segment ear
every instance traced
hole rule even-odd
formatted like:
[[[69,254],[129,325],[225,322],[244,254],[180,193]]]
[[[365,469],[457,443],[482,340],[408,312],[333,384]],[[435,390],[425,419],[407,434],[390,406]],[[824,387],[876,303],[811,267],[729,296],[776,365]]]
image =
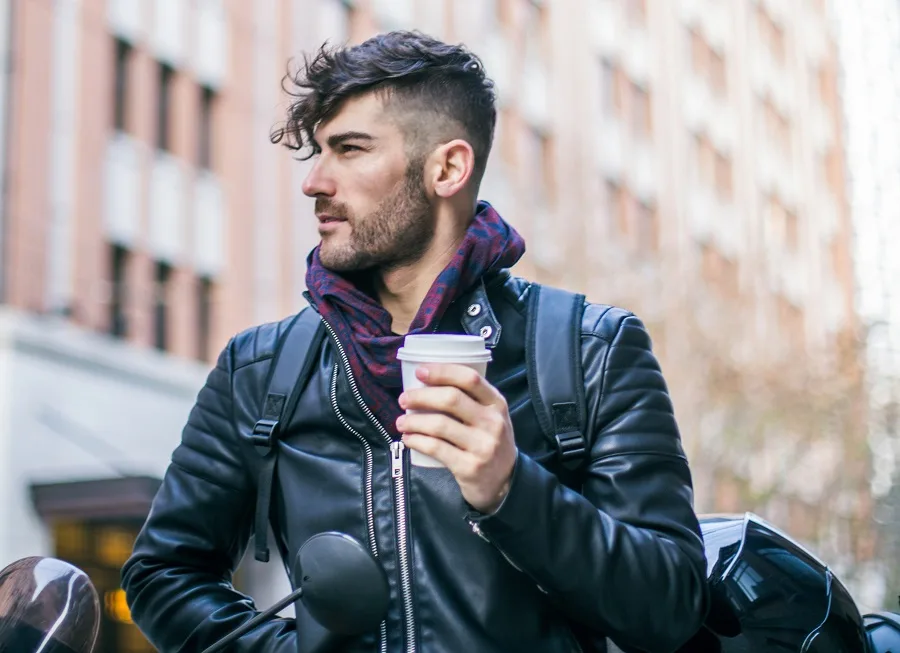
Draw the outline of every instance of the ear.
[[[474,152],[472,146],[463,139],[455,139],[438,147],[429,158],[426,168],[426,183],[430,185],[435,195],[442,198],[449,198],[457,194],[467,186],[472,176],[474,169]]]

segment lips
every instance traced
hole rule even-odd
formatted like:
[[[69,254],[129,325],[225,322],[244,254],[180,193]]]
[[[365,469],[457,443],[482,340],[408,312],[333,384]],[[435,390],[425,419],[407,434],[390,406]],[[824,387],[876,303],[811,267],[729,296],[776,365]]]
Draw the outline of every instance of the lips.
[[[325,224],[341,222],[345,222],[347,220],[331,215],[325,214],[316,215],[321,225],[322,224]]]

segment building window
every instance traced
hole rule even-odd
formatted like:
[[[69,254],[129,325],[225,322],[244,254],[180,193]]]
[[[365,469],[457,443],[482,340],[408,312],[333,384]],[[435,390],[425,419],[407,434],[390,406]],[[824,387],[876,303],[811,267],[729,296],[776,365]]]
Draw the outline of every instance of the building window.
[[[782,204],[776,196],[773,195],[768,197],[768,218],[772,230],[778,243],[792,252],[798,251],[799,243],[799,229],[798,218],[795,212],[791,211]]]
[[[557,198],[557,174],[554,153],[554,140],[551,134],[543,133],[539,135],[540,141],[540,148],[542,167],[542,175],[544,186],[544,193],[547,201],[550,206],[555,206]]]
[[[782,295],[777,295],[776,299],[778,320],[782,333],[793,351],[799,350],[802,351],[805,347],[805,322],[802,310]]]
[[[537,207],[544,207],[551,206],[554,200],[555,169],[553,153],[553,146],[551,137],[533,126],[525,126],[522,147],[524,161],[529,162],[524,171],[528,178],[526,182],[532,195],[532,200]]]
[[[717,96],[724,96],[727,91],[727,76],[724,56],[713,48],[709,44],[698,31],[691,29],[690,34],[691,64],[694,71],[700,78],[704,79]]]
[[[170,283],[172,270],[170,265],[161,261],[156,263],[155,269],[154,298],[154,346],[160,350],[166,350],[169,344],[168,339],[168,307]]]
[[[716,94],[721,97],[727,95],[727,75],[724,57],[719,53],[711,49],[709,79],[711,87]]]
[[[159,66],[159,79],[157,109],[157,148],[164,151],[169,151],[171,147],[171,111],[172,93],[175,71],[168,65],[161,63]]]
[[[213,290],[213,283],[210,278],[205,276],[198,279],[197,290],[197,359],[205,361],[210,359],[210,339],[212,324]]]
[[[601,63],[601,98],[604,114],[613,115],[623,120],[635,135],[643,137],[649,136],[652,131],[652,115],[650,91],[630,79],[621,68],[611,61],[603,59]]]
[[[656,252],[659,248],[659,227],[656,207],[644,202],[638,202],[636,208],[636,215],[638,247],[641,252]]]
[[[127,320],[126,313],[127,291],[127,279],[130,255],[129,251],[120,245],[114,244],[110,248],[110,263],[109,334],[115,337],[124,338],[127,334]]]
[[[601,78],[601,104],[604,115],[614,115],[619,108],[618,104],[619,100],[616,96],[616,70],[614,64],[606,59],[602,59],[600,72]]]
[[[620,67],[610,62],[611,78],[611,87],[608,96],[611,100],[611,105],[616,115],[620,117],[624,117],[627,100],[629,84],[629,80]]]
[[[214,112],[216,95],[214,91],[203,86],[201,89],[198,136],[198,166],[204,169],[212,169],[214,130]]]
[[[700,184],[707,187],[714,187],[716,182],[716,152],[709,138],[704,134],[695,134],[694,137],[695,162],[697,179]]]
[[[722,254],[715,246],[709,243],[704,243],[701,247],[701,274],[707,285],[722,296],[731,299],[737,298],[739,293],[738,269],[736,263]]]
[[[629,225],[629,197],[627,191],[620,185],[612,181],[606,181],[606,188],[607,210],[607,218],[615,224],[618,231],[621,235],[626,235],[630,232]]]
[[[617,219],[618,205],[618,185],[614,182],[610,180],[606,180],[604,190],[604,195],[605,213],[604,217],[607,222],[611,223]]]
[[[631,104],[632,130],[634,134],[645,137],[650,135],[652,131],[652,117],[650,96],[649,91],[636,84],[631,83]]]
[[[690,36],[691,62],[693,71],[699,76],[705,78],[709,68],[709,48],[706,42],[696,29],[690,29]]]
[[[797,214],[792,211],[785,211],[785,243],[789,250],[796,252],[799,247],[799,227]]]
[[[715,184],[718,196],[725,201],[730,201],[733,196],[733,179],[732,166],[730,158],[722,153],[716,152],[715,157]]]
[[[132,47],[126,42],[117,38],[114,43],[115,54],[114,71],[114,92],[113,125],[116,130],[123,132],[127,131],[128,85],[130,64],[132,56]]]
[[[786,57],[786,53],[785,36],[783,28],[774,21],[761,4],[757,4],[757,22],[760,38],[764,45],[769,51],[776,62],[780,64],[784,64]]]
[[[790,158],[791,154],[791,133],[790,126],[787,120],[778,110],[768,97],[763,102],[763,109],[766,134],[770,144],[787,157]]]

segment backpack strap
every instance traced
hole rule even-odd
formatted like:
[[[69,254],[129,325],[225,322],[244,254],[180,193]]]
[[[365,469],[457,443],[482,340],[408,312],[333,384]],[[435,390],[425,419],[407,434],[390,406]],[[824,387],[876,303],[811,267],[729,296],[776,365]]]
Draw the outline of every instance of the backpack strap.
[[[542,430],[555,444],[561,464],[570,471],[576,471],[584,461],[588,445],[585,435],[586,410],[581,349],[581,335],[585,296],[564,290],[532,284],[530,290],[528,317],[526,328],[526,354],[528,381],[531,397]]]
[[[305,308],[291,321],[282,337],[270,368],[262,417],[255,424],[250,439],[256,451],[262,458],[262,464],[258,472],[255,520],[255,560],[268,563],[270,555],[267,540],[272,488],[278,448],[277,442],[281,434],[281,423],[286,424],[296,406],[299,397],[309,378],[325,333],[323,322],[318,313],[310,308]]]

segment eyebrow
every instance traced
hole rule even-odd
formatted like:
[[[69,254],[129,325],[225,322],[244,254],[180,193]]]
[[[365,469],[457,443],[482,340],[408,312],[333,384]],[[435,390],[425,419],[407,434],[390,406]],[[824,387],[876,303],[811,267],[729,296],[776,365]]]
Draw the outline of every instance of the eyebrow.
[[[375,137],[368,133],[355,131],[348,131],[340,133],[333,134],[327,138],[327,144],[330,149],[334,149],[341,144],[347,141],[354,140],[362,140],[371,142],[375,140]],[[317,140],[313,138],[313,144],[318,147],[320,147]]]

